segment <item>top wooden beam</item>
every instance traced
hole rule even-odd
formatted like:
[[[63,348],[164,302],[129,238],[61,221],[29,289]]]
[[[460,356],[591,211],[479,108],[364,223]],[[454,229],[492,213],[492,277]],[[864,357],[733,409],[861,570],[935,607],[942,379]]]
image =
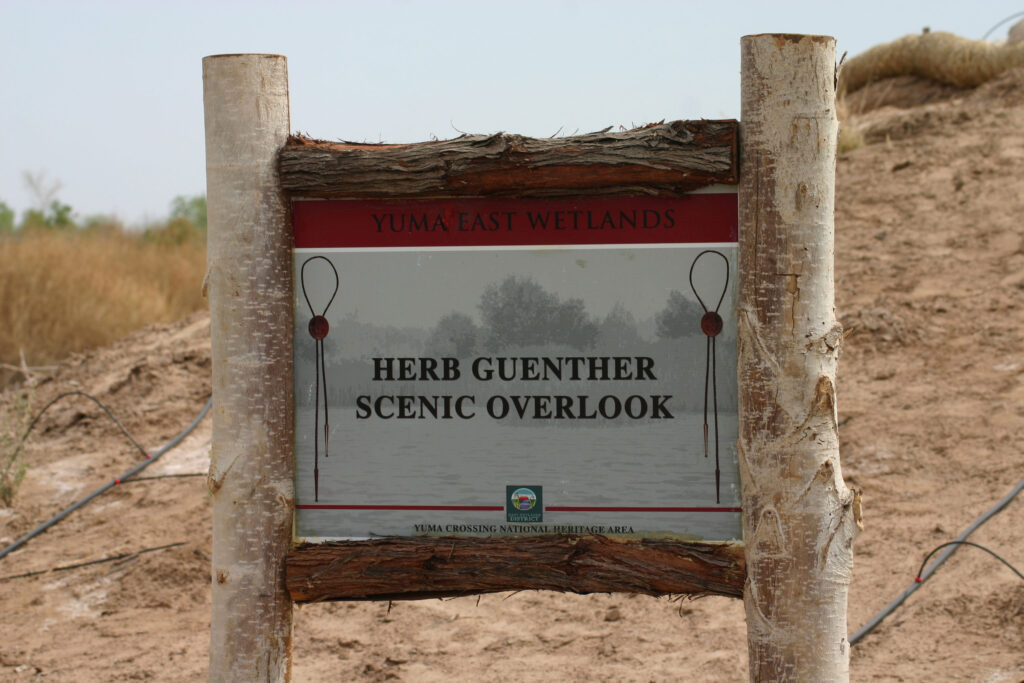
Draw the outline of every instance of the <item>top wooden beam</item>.
[[[619,195],[679,196],[710,184],[738,184],[738,124],[734,119],[665,122],[621,132],[605,131],[576,136],[539,139],[507,134],[466,135],[450,140],[397,145],[383,144],[331,143],[292,135],[279,154],[280,179],[283,190],[291,196],[327,199],[514,196],[519,197],[550,197],[594,194]]]

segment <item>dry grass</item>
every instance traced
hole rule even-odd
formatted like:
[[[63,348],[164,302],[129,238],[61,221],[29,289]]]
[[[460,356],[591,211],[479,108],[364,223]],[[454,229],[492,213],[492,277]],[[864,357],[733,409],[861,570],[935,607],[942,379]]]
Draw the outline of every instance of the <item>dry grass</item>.
[[[944,32],[926,32],[919,34],[911,34],[888,43],[877,45],[845,62],[840,77],[839,89],[851,94],[871,82],[898,76],[913,75],[964,88],[973,88],[985,83],[1010,69],[1024,66],[1024,43],[997,44],[965,38]]]
[[[31,421],[31,408],[33,389],[30,382],[26,382],[26,386],[18,393],[12,393],[6,398],[4,407],[0,407],[0,506],[9,507],[12,503],[19,487],[26,473],[27,468],[23,455],[23,440]]]
[[[177,244],[163,244],[113,230],[64,232],[41,230],[0,238],[0,363],[16,364],[22,349],[30,366],[47,365],[64,357],[70,353],[107,344],[148,323],[173,321],[207,305],[200,292],[205,259],[203,243],[196,239]]]

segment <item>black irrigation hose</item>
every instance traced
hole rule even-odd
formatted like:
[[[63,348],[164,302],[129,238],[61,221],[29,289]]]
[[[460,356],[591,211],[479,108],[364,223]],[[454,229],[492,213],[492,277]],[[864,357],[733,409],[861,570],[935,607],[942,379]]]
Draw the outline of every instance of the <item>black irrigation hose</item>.
[[[212,397],[206,403],[203,409],[190,425],[157,451],[143,461],[73,504],[13,543],[0,550],[0,559],[12,552],[59,522],[76,510],[84,506],[100,495],[133,476],[158,460],[161,456],[175,447],[182,441],[196,428],[212,407]]]
[[[181,478],[207,477],[209,473],[203,472],[197,472],[195,473],[173,473],[144,477],[135,477],[127,481],[122,481],[122,483],[131,483],[145,481],[150,481],[162,479]]]
[[[106,406],[96,398],[82,391],[71,391],[60,394],[48,403],[40,410],[36,414],[30,423],[19,443],[18,450],[22,448],[26,440],[42,416],[51,407],[63,399],[72,396],[81,396],[95,403],[114,423],[127,438],[144,457],[148,458],[149,454],[133,437],[128,431]]]
[[[95,560],[82,562],[69,565],[63,565],[47,569],[28,572],[0,577],[0,581],[32,577],[52,573],[71,570],[119,560],[137,557],[144,554],[168,549],[185,545],[185,542],[177,542],[156,547],[148,548],[141,550],[123,553]]]
[[[1017,12],[1003,19],[990,28],[982,37],[981,40],[984,41],[998,28],[1002,25],[1013,19],[1024,16],[1024,12]]]
[[[848,639],[851,646],[855,644],[872,631],[890,614],[903,604],[907,598],[919,589],[923,584],[963,543],[974,531],[1007,506],[1024,488],[1023,478],[1007,495],[972,523],[955,541],[951,542],[942,554],[927,569],[919,572],[914,582],[901,594],[887,605],[866,624]]]
[[[929,559],[938,551],[949,546],[960,545],[966,545],[977,548],[987,553],[999,561],[1006,566],[1024,581],[1024,575],[1005,559],[990,549],[979,544],[969,541],[951,541],[946,543],[941,544],[935,548],[926,556],[922,562],[915,580],[918,583],[923,583],[922,572]]]

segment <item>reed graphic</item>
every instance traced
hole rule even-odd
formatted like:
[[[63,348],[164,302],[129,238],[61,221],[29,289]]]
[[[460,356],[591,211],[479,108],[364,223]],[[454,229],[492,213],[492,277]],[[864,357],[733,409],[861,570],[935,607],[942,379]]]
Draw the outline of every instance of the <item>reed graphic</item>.
[[[323,415],[324,419],[323,448],[324,458],[328,458],[329,430],[328,393],[326,379],[326,365],[324,353],[324,340],[328,335],[330,328],[326,315],[339,290],[340,282],[336,268],[330,260],[323,256],[316,255],[304,260],[300,270],[300,280],[303,296],[309,309],[311,318],[308,324],[308,330],[315,343],[315,373],[316,393],[314,415],[314,499],[319,501],[319,455],[320,451],[319,428],[320,400],[323,399]],[[321,260],[329,265],[334,277],[334,287],[330,297],[320,314],[314,309],[307,291],[305,277],[306,268],[312,261]]]
[[[704,312],[700,322],[700,329],[706,337],[706,348],[704,394],[704,419],[703,426],[704,456],[708,457],[709,447],[708,394],[710,388],[713,417],[714,436],[716,503],[720,503],[720,484],[719,427],[717,397],[716,346],[716,339],[723,329],[723,321],[719,310],[728,290],[729,274],[729,263],[726,255],[714,250],[704,250],[694,258],[689,271],[689,281],[691,289]],[[694,282],[694,269],[700,259],[706,255],[720,256],[724,265],[725,276],[721,294],[714,308],[709,310]]]

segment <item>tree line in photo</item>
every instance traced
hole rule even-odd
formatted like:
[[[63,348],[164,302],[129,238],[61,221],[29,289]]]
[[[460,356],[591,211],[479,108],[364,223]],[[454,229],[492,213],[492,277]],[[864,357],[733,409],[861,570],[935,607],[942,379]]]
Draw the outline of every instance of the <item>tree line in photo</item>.
[[[512,275],[483,289],[478,306],[479,323],[467,313],[456,311],[443,315],[431,329],[375,325],[359,321],[354,315],[332,323],[332,333],[327,342],[328,393],[332,406],[353,406],[357,396],[386,394],[407,395],[451,394],[480,391],[481,385],[468,374],[470,360],[480,356],[531,357],[586,356],[642,356],[654,358],[656,382],[637,380],[614,381],[494,380],[487,383],[487,392],[543,394],[572,393],[673,393],[673,404],[678,410],[699,411],[703,405],[706,339],[699,328],[704,309],[695,301],[672,289],[664,305],[651,319],[640,321],[619,302],[601,318],[588,313],[582,298],[561,298],[531,278]],[[459,358],[467,370],[459,380],[373,382],[373,358],[384,356]],[[717,349],[719,406],[735,405],[736,344],[734,335],[724,334]],[[314,346],[305,329],[309,320],[297,315],[296,362],[314,368]],[[297,402],[307,403],[300,390]]]
[[[168,216],[139,225],[126,225],[114,215],[82,215],[57,197],[61,184],[40,174],[26,174],[24,179],[36,198],[33,206],[18,213],[0,197],[0,305],[0,387],[25,380],[18,368],[23,359],[28,368],[46,368],[75,352],[102,347],[147,324],[172,322],[208,306],[201,287],[205,268],[206,196],[177,197],[171,202]]]

